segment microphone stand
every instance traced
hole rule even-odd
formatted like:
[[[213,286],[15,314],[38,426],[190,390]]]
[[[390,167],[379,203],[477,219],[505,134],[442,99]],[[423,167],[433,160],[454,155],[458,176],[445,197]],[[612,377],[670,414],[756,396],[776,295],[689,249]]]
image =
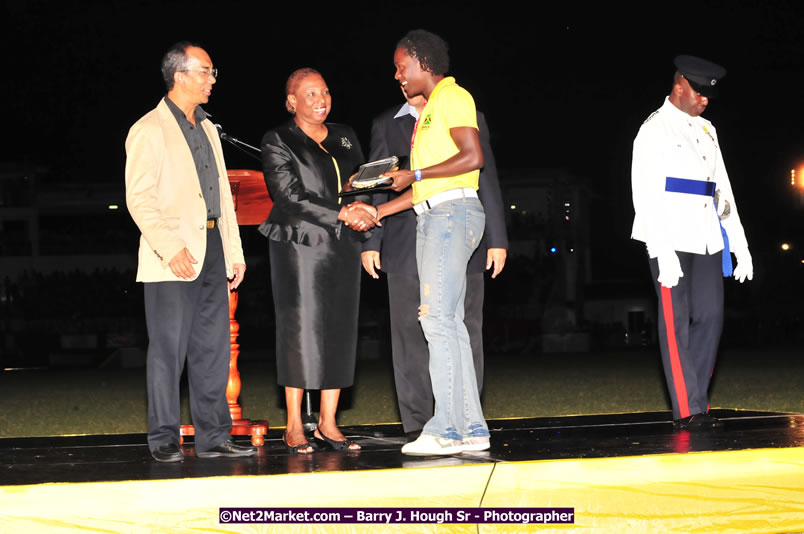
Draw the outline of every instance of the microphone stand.
[[[242,152],[255,159],[261,162],[261,158],[258,154],[262,153],[260,149],[229,135],[222,131],[220,131],[220,138],[225,141],[226,141],[236,148]],[[251,150],[251,151],[245,149],[247,148]]]
[[[216,124],[216,128],[218,129],[220,138],[229,143],[240,151],[261,162],[261,157],[257,154],[261,154],[261,149],[253,146],[225,133],[220,125]],[[303,427],[306,433],[311,434],[317,429],[317,419],[312,411],[311,397],[309,390],[304,390],[304,408],[302,414]]]

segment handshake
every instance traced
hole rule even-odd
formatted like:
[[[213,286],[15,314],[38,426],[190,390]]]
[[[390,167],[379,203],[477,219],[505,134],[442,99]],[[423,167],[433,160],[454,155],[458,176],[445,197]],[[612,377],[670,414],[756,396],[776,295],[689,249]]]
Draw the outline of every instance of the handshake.
[[[355,201],[348,205],[341,208],[338,216],[338,220],[343,221],[345,225],[356,231],[362,232],[370,229],[376,226],[381,226],[378,208],[360,201]]]

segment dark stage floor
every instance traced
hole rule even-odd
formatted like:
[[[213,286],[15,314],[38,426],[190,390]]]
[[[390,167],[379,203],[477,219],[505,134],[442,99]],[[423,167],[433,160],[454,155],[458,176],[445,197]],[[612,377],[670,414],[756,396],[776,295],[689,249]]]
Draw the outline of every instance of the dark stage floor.
[[[309,456],[290,456],[280,441],[282,429],[269,430],[265,443],[256,457],[240,459],[199,459],[195,457],[191,438],[184,443],[185,459],[183,463],[163,464],[153,461],[147,448],[145,434],[107,435],[0,439],[0,485],[23,485],[53,482],[90,482],[169,479],[222,476],[366,470],[458,465],[478,463],[635,456],[710,451],[722,451],[771,448],[804,447],[804,415],[725,410],[713,410],[713,414],[725,421],[724,429],[717,431],[693,433],[673,430],[670,413],[662,412],[498,420],[491,420],[492,446],[491,451],[443,457],[413,457],[402,455],[400,449],[404,441],[401,424],[343,427],[343,433],[359,442],[363,448],[359,453],[319,452]]]

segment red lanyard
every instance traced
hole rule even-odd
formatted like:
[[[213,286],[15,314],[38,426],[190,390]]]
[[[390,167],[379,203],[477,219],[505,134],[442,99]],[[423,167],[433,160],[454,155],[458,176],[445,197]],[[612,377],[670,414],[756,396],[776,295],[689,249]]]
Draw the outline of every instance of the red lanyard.
[[[413,149],[416,136],[419,122],[421,119],[421,115],[417,118],[412,134],[410,144],[411,154],[413,151]]]
[[[412,134],[410,143],[411,165],[411,169],[414,169],[412,162],[413,149],[416,136],[419,123],[422,117],[422,112],[417,118]],[[424,106],[421,111],[424,112]],[[426,100],[425,105],[426,107]]]

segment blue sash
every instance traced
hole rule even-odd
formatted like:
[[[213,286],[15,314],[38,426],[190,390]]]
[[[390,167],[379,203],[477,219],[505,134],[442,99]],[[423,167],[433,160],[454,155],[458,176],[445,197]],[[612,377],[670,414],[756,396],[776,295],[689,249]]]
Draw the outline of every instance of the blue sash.
[[[726,232],[721,223],[721,233],[723,238],[724,244],[724,248],[722,256],[722,266],[723,276],[726,277],[732,276],[733,272],[733,268],[728,237]]]
[[[696,180],[667,177],[665,190],[669,192],[685,193],[714,197],[715,191],[715,182]]]
[[[717,183],[708,181],[685,179],[670,177],[666,177],[666,182],[665,191],[671,192],[691,194],[714,197]],[[732,276],[733,268],[728,237],[724,228],[720,225],[721,233],[723,238],[724,248],[722,255],[722,271],[724,277]],[[715,208],[717,212],[716,204]]]

